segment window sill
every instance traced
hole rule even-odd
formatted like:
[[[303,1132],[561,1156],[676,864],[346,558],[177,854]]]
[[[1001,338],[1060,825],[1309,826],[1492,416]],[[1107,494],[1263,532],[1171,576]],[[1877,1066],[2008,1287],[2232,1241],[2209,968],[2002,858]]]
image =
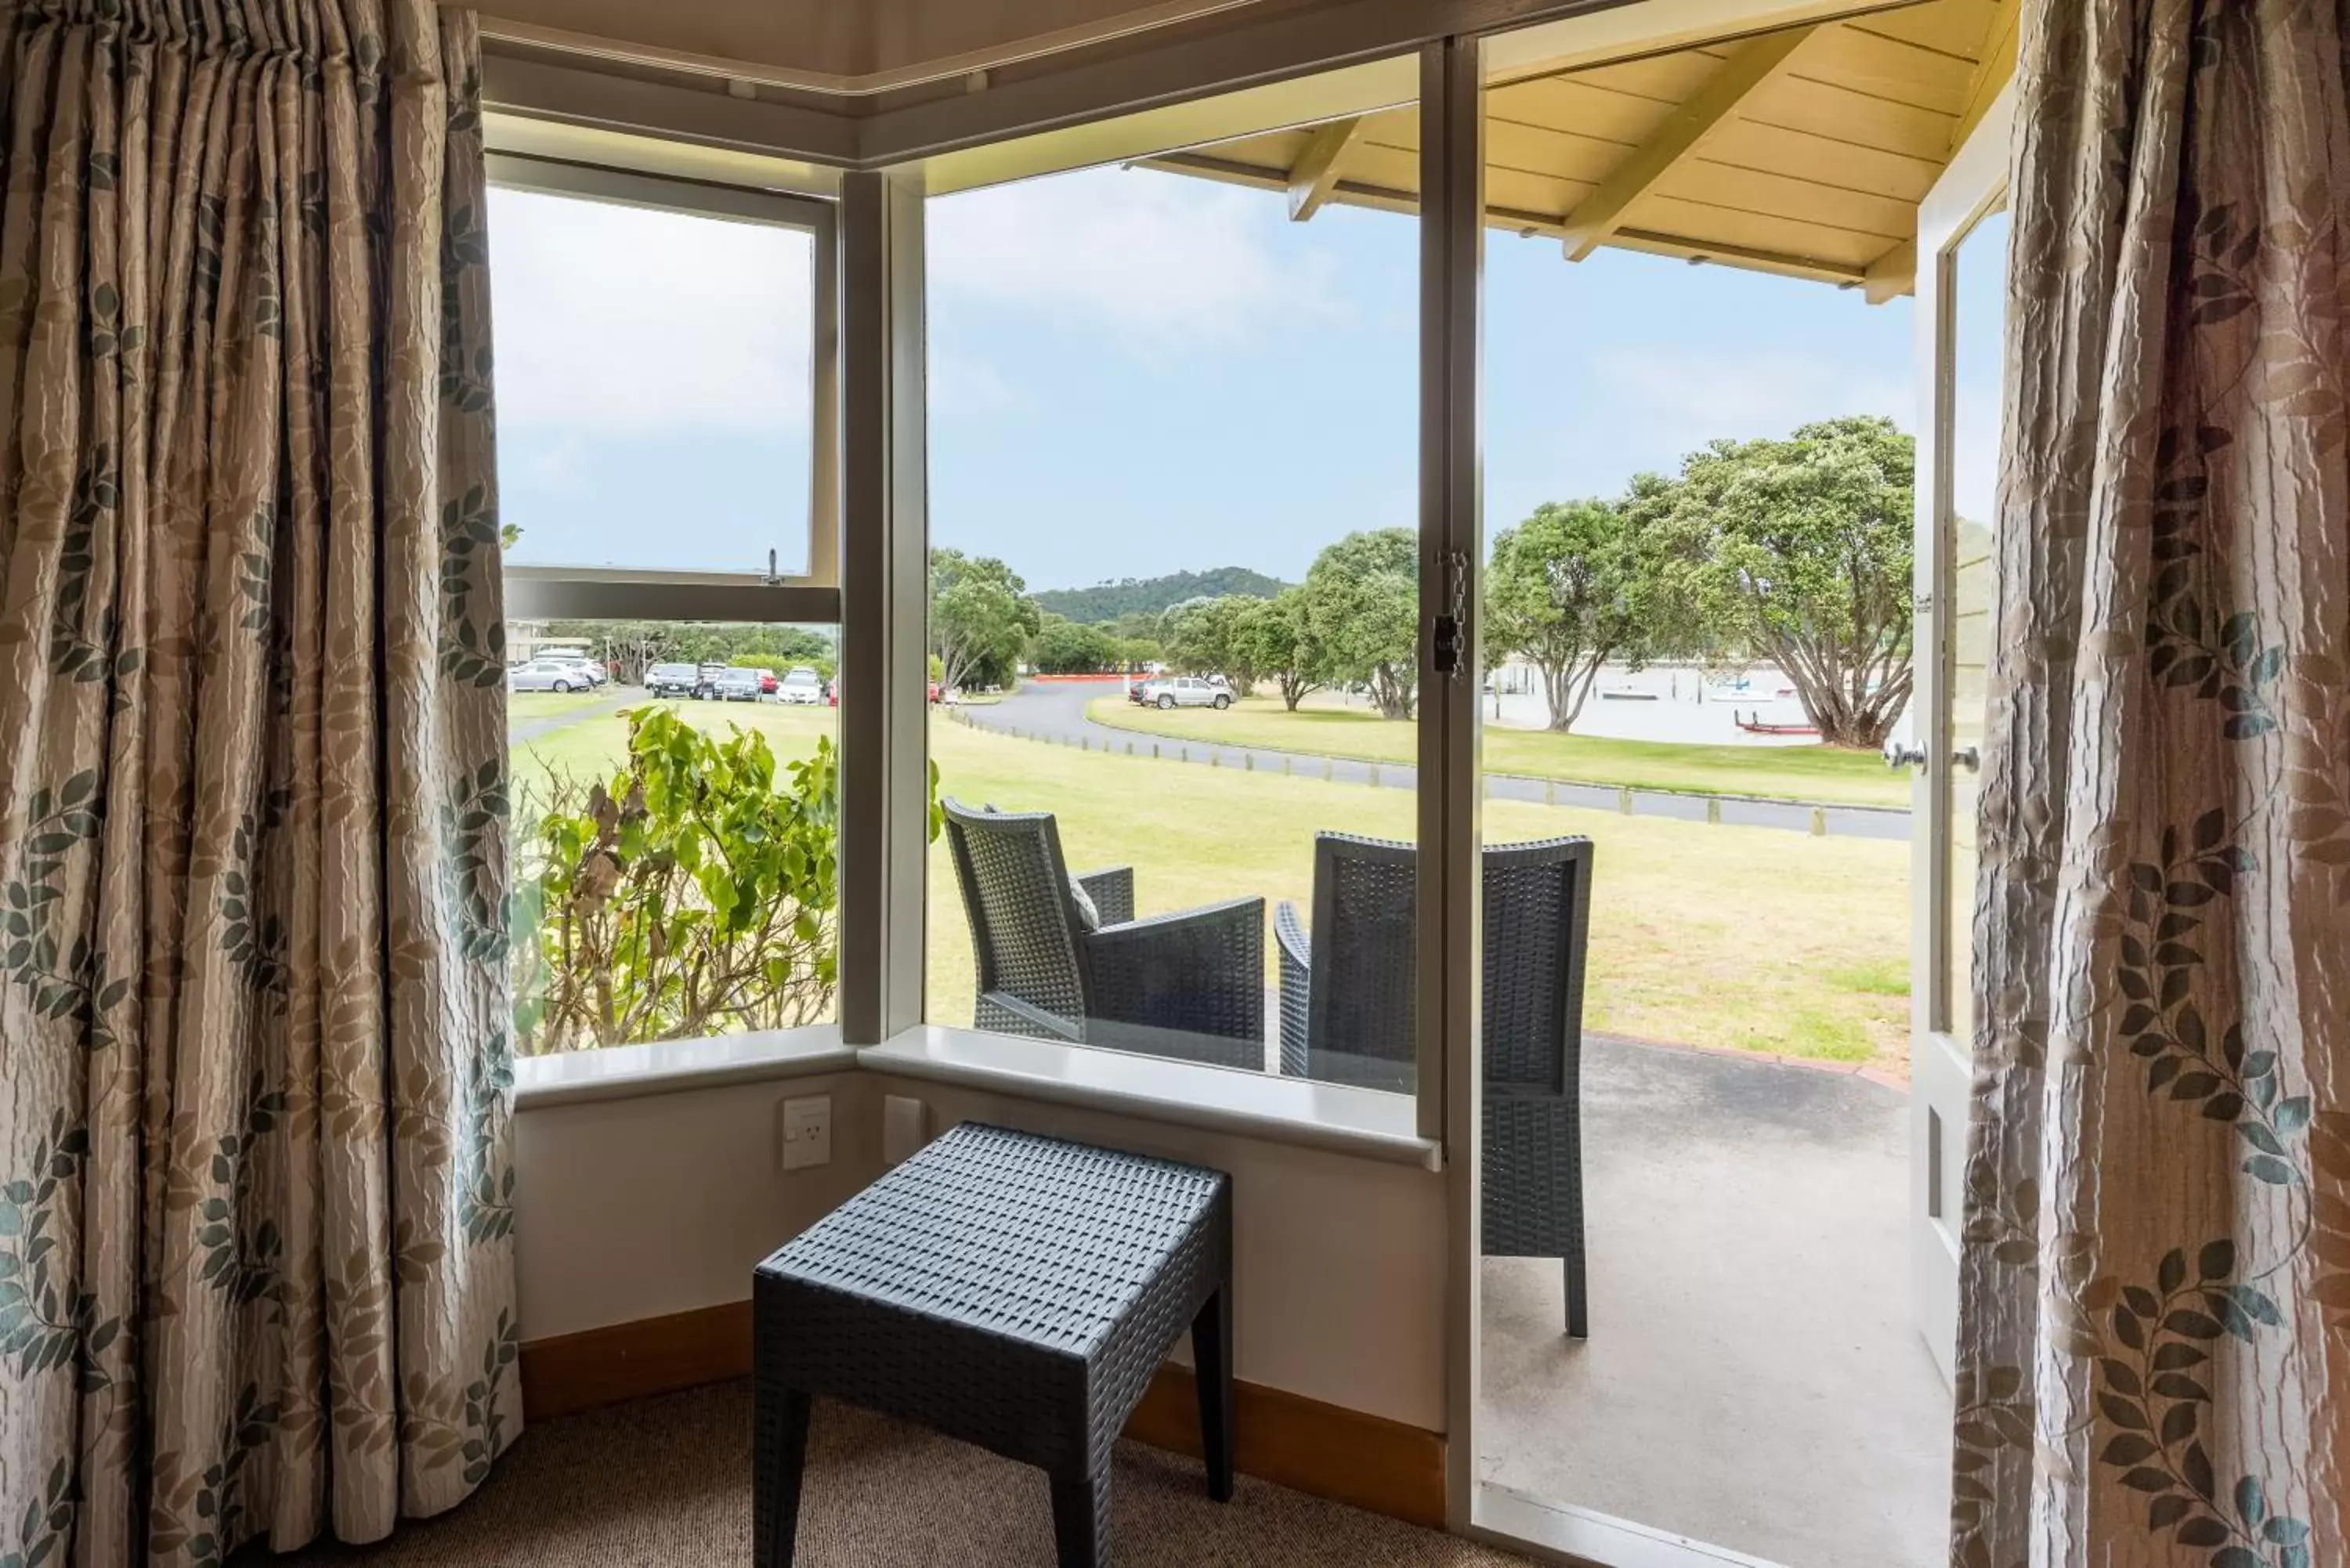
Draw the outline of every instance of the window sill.
[[[857,1070],[859,1053],[843,1044],[837,1025],[827,1025],[587,1050],[519,1058],[515,1064],[515,1103],[517,1110],[691,1091],[743,1083],[779,1080]]]
[[[1440,1169],[1440,1146],[1418,1135],[1416,1105],[1410,1096],[958,1028],[927,1025],[856,1053],[862,1069],[1399,1163]]]

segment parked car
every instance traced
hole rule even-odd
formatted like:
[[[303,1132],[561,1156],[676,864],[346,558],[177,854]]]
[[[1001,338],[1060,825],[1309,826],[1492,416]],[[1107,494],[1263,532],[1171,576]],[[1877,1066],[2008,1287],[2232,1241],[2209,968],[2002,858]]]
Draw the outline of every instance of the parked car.
[[[568,662],[555,659],[535,659],[509,670],[509,689],[515,691],[552,691],[559,693],[592,691],[595,683],[588,675]]]
[[[539,655],[534,662],[549,662],[566,666],[590,688],[606,684],[609,678],[608,672],[599,664],[584,655],[567,652]]]
[[[814,670],[801,666],[789,671],[775,689],[776,699],[783,703],[794,705],[821,705],[825,698],[824,681]]]
[[[774,670],[763,667],[754,668],[754,672],[759,678],[763,695],[774,695],[779,691],[779,680]]]
[[[1211,706],[1219,710],[1228,709],[1233,700],[1229,689],[1223,684],[1199,677],[1183,676],[1159,678],[1138,684],[1129,691],[1130,700],[1138,704],[1169,710],[1180,706]]]
[[[656,697],[685,698],[698,695],[702,684],[700,671],[695,665],[682,663],[654,664],[647,670],[644,680],[648,692]]]
[[[720,670],[705,689],[708,696],[713,700],[727,701],[758,701],[761,698],[761,684],[756,670],[746,669],[725,668]]]

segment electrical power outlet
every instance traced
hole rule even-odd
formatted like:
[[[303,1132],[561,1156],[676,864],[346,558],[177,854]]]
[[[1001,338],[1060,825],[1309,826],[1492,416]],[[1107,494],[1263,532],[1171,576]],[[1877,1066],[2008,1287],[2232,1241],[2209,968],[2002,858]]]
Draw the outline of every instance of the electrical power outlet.
[[[781,1167],[786,1171],[827,1165],[831,1158],[831,1102],[828,1096],[784,1100],[779,1107]]]

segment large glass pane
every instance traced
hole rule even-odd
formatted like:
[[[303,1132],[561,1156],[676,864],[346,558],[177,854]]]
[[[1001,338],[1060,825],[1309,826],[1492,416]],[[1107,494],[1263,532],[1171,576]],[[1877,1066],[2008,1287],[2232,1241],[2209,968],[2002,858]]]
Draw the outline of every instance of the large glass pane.
[[[1950,691],[1946,735],[1950,806],[1948,1029],[1963,1043],[1971,1039],[1973,1022],[1973,909],[1976,887],[1979,759],[1987,713],[1987,674],[1992,631],[1994,546],[2005,335],[2005,265],[2010,221],[2004,210],[1984,218],[1960,243],[1954,254],[1953,509],[1948,540],[1952,603],[1949,623]]]
[[[1401,1092],[1414,1088],[1417,590],[1417,223],[1393,199],[1414,180],[1418,111],[1406,105],[1345,124],[1276,130],[1124,167],[1087,170],[933,200],[928,225],[933,674],[943,689],[931,732],[948,821],[931,864],[928,1011],[933,1022]],[[1288,181],[1318,145],[1340,160],[1309,223],[1293,219]]]
[[[837,640],[832,627],[518,619],[507,626],[513,884],[510,927],[516,1053],[526,1055],[832,1022],[837,995]]]
[[[803,229],[499,187],[490,192],[502,516],[510,566],[797,574],[808,568],[812,438],[813,243]]]
[[[1485,319],[1485,946],[1480,1480],[1577,1522],[1575,1548],[1600,1561],[1645,1561],[1658,1532],[1791,1568],[1925,1568],[1947,1554],[1950,1396],[1910,1320],[1908,1231],[1910,779],[1886,767],[1878,747],[1905,719],[1912,680],[1916,454],[1912,306],[1836,285],[1915,234],[1914,205],[1873,196],[1866,154],[1785,130],[1770,87],[1661,175],[1581,254],[1589,203],[1722,74],[1720,49],[1681,49],[1544,74],[1525,47],[1486,91],[1487,202],[1533,232],[1489,238]],[[1561,838],[1588,845],[1588,919],[1557,941],[1529,866]],[[1802,51],[1794,76],[1846,71],[1837,28],[1737,47]],[[1561,1029],[1540,1003],[1581,956],[1581,1011]],[[1590,1552],[1595,1514],[1632,1542],[1621,1559]]]

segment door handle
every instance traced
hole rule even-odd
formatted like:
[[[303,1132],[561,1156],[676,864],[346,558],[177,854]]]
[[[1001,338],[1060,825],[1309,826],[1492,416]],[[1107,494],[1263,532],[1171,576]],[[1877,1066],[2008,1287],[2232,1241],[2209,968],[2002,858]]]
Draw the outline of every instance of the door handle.
[[[1883,749],[1883,755],[1888,767],[1897,770],[1906,766],[1922,766],[1929,761],[1924,748],[1895,741],[1887,741]]]

